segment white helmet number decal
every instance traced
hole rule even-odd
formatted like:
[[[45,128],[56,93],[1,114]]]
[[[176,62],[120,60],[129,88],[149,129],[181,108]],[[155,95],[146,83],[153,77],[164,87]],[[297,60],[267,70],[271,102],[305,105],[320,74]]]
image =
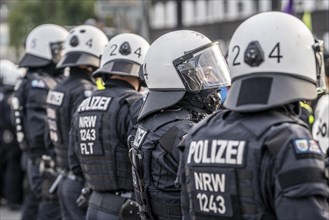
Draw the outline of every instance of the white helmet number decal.
[[[269,58],[276,58],[278,63],[280,63],[280,59],[283,58],[283,57],[280,52],[280,43],[277,43],[270,53],[269,56]]]
[[[38,41],[34,38],[33,40],[32,38],[31,44],[31,48],[36,48],[37,44],[36,41]]]
[[[128,43],[129,42],[124,42],[120,47],[116,44],[111,45],[110,56],[114,56],[118,55],[119,52],[122,55],[126,55],[124,56],[131,54],[130,49],[131,49]],[[132,53],[135,54],[140,58],[142,55],[141,47],[139,47]]]
[[[93,43],[92,39],[93,38],[89,39],[86,43],[86,45],[90,47],[91,49],[92,45],[92,41]]]
[[[255,42],[251,42],[245,50],[244,54],[243,61],[249,65],[248,60],[247,58],[248,58],[251,56],[256,56],[257,54],[257,50],[258,50],[260,54],[262,51],[262,49],[260,45],[258,44],[255,48],[254,44],[250,49],[250,45]],[[276,59],[276,62],[279,63],[283,57],[280,50],[280,44],[279,42],[275,44],[273,48],[269,53],[267,57],[271,59]],[[239,57],[241,49],[240,46],[236,45],[232,48],[232,53],[235,54],[233,60],[232,65],[235,66],[241,65],[241,60],[243,60]],[[265,54],[266,54],[265,50],[264,53]],[[265,55],[264,58],[266,57]],[[258,49],[257,47],[258,45]]]

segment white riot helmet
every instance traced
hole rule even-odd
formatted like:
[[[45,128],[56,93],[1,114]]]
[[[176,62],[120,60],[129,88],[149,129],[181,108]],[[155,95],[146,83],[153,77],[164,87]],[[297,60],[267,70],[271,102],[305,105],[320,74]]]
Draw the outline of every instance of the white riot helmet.
[[[12,62],[9,60],[3,59],[1,60],[0,61],[0,80],[1,84],[12,86],[14,86],[19,78],[23,75],[23,71],[20,71],[16,65]]]
[[[101,64],[99,69],[93,74],[93,77],[100,77],[102,73],[109,74],[115,74],[119,75],[139,77],[138,73],[141,66],[144,62],[145,55],[150,46],[148,42],[142,37],[138,35],[131,33],[124,33],[116,36],[111,39],[105,47],[101,60]]]
[[[57,66],[58,68],[69,67],[84,65],[91,66],[98,69],[100,62],[100,57],[108,40],[108,39],[104,32],[98,28],[90,25],[81,25],[76,27],[75,27],[69,31],[69,35],[66,39],[64,45],[64,56],[60,61]]]
[[[62,54],[63,43],[68,34],[67,30],[61,26],[53,24],[44,24],[39,26],[38,26],[31,31],[28,35],[26,39],[25,46],[25,53],[19,64],[20,67],[40,67],[48,65],[52,62],[57,64]]]
[[[140,119],[156,111],[173,105],[179,102],[184,96],[186,92],[194,93],[198,93],[202,90],[217,88],[224,86],[230,85],[230,78],[225,59],[217,42],[211,42],[207,37],[200,33],[189,30],[181,30],[168,33],[160,37],[152,43],[146,55],[142,73],[145,81],[149,90],[149,93],[139,116]]]
[[[232,80],[232,84],[226,100],[224,106],[229,109],[241,112],[251,112],[260,111],[283,105],[301,100],[313,100],[316,96],[316,86],[323,60],[319,43],[315,40],[310,31],[304,23],[294,16],[281,12],[265,12],[251,17],[242,23],[233,34],[229,47],[228,61]]]

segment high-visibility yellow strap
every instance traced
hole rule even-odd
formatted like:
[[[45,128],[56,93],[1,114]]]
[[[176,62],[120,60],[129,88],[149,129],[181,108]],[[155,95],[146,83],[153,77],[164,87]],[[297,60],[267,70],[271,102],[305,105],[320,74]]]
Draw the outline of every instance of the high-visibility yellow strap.
[[[98,89],[101,90],[105,89],[103,81],[101,78],[97,78],[96,80],[96,84]]]
[[[313,124],[314,122],[313,110],[310,105],[309,105],[304,102],[300,101],[300,106],[308,111],[309,115],[308,119],[309,123],[309,124]]]

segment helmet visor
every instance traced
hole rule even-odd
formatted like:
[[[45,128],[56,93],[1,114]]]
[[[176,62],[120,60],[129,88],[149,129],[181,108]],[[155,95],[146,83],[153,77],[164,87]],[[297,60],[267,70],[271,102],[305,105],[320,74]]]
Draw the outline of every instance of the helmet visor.
[[[324,52],[324,42],[321,40],[315,39],[315,43],[313,46],[314,51],[315,53],[317,73],[317,92],[320,93],[326,91],[325,76],[324,56],[323,54]]]
[[[218,42],[213,42],[215,43],[211,43],[187,53],[183,56],[177,59],[173,62],[177,71],[178,71],[187,91],[194,92],[198,92],[202,90],[207,89],[216,88],[230,85],[231,81],[227,65],[219,47]]]

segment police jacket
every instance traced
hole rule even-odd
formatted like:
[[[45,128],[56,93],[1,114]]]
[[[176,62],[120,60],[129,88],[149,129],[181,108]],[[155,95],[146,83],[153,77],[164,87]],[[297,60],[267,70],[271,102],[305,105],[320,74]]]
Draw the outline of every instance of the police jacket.
[[[59,168],[66,170],[69,168],[68,157],[69,135],[70,130],[71,126],[71,120],[76,110],[79,105],[85,98],[89,97],[96,88],[95,84],[92,82],[90,74],[81,69],[75,68],[70,68],[70,76],[65,80],[61,82],[52,89],[49,93],[47,97],[47,112],[49,131],[51,140],[53,144],[54,149],[56,156],[56,163]]]
[[[30,69],[26,74],[16,85],[12,101],[13,112],[15,117],[17,138],[18,141],[22,150],[29,150],[30,156],[34,158],[39,157],[46,152],[44,137],[47,118],[46,111],[46,100],[48,92],[51,89],[57,84],[59,79],[52,76],[43,69]]]
[[[137,180],[134,185],[135,189],[136,199],[141,205],[141,213],[146,216],[146,219],[181,219],[180,196],[181,189],[176,181],[180,155],[177,146],[185,134],[189,131],[196,121],[193,120],[190,111],[180,108],[178,109],[167,109],[146,118],[140,122],[133,145],[139,155],[133,161],[140,159],[139,162],[134,164],[134,176]]]
[[[75,174],[79,174],[80,170],[78,163],[80,163],[81,168],[87,183],[94,191],[102,192],[133,191],[131,168],[131,164],[128,157],[129,148],[127,142],[128,136],[135,133],[136,129],[135,125],[137,120],[138,114],[143,102],[143,98],[141,94],[135,90],[129,83],[121,80],[111,79],[105,85],[106,89],[95,91],[90,98],[84,100],[78,108],[73,122],[72,133],[72,141],[78,161],[72,157],[71,160],[71,168]]]
[[[0,144],[7,144],[16,143],[15,126],[13,122],[13,120],[11,120],[12,115],[11,112],[11,103],[12,95],[14,90],[14,86],[0,84],[0,116]]]
[[[324,171],[324,155],[317,142],[313,140],[305,124],[299,118],[274,110],[260,113],[248,114],[242,114],[226,110],[208,118],[192,129],[186,138],[182,162],[180,166],[182,186],[182,205],[185,219],[318,219],[329,219],[329,207],[326,201],[329,191]]]
[[[327,155],[329,158],[329,94],[325,94],[320,98],[315,110],[315,121],[312,130],[313,137],[318,141],[322,149]]]

